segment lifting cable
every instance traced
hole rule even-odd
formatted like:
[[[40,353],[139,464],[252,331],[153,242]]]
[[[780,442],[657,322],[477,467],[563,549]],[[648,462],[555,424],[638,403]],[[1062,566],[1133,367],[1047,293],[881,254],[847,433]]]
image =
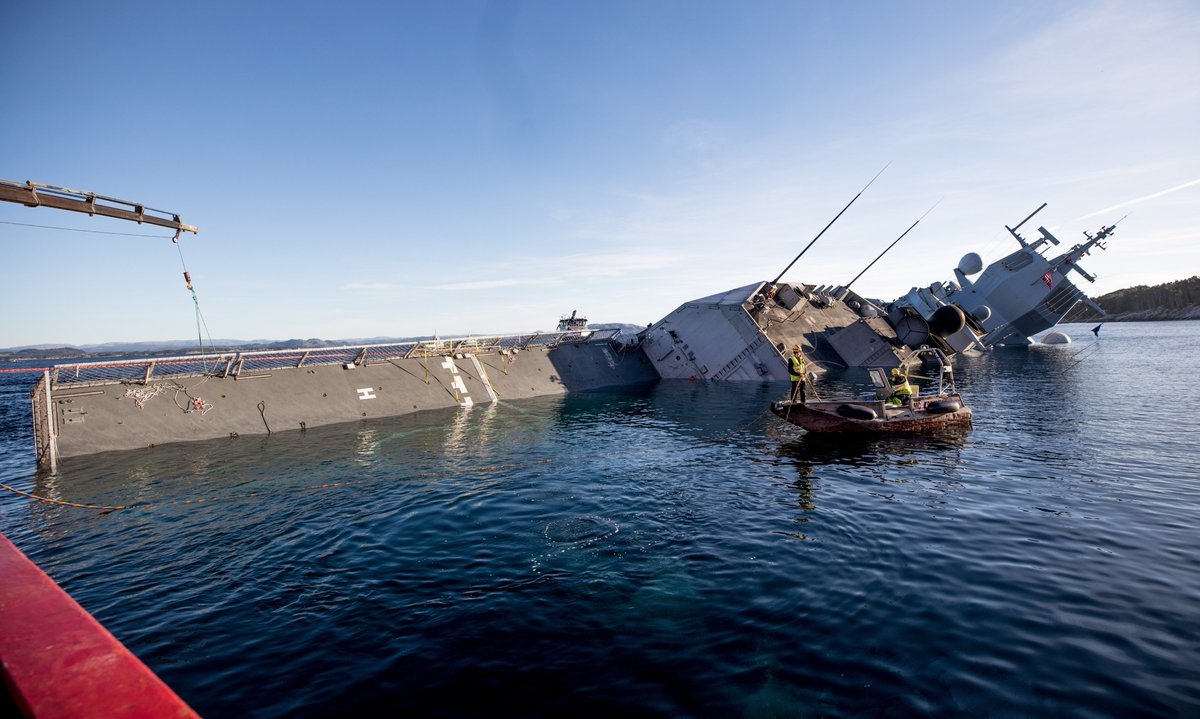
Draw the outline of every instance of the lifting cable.
[[[160,238],[166,238],[166,235],[157,234],[135,233],[96,230],[79,228],[26,223],[9,221],[0,221],[0,224],[35,228],[88,233],[119,236]]]
[[[181,231],[177,231],[172,240],[176,247],[178,252],[187,288],[191,293],[195,308],[196,328],[200,352],[204,353],[204,336],[208,337],[209,346],[211,351],[213,342],[200,308],[198,296],[193,286],[191,277],[185,262],[180,241]]]

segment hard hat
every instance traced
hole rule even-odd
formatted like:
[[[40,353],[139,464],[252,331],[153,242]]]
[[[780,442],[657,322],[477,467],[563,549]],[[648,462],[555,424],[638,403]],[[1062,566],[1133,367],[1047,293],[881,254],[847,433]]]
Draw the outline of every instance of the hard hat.
[[[795,344],[792,348],[793,353],[798,353],[802,350],[799,344]]]
[[[901,373],[900,369],[898,368],[893,368],[890,372],[894,375],[900,375]]]

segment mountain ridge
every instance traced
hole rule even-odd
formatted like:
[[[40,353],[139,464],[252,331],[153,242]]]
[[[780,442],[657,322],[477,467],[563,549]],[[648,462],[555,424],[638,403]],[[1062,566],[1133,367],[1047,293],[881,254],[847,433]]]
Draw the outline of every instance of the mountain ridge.
[[[274,350],[321,347],[333,347],[399,343],[432,340],[435,336],[397,337],[378,336],[367,338],[351,338],[327,340],[319,338],[276,340],[257,339],[253,340],[222,339],[206,342],[202,349],[195,340],[134,341],[76,345],[66,344],[52,344],[26,345],[0,349],[0,360],[47,359],[117,356],[137,354],[148,356],[202,354],[235,351]],[[599,323],[587,325],[590,330],[621,329],[641,330],[642,326],[622,323]],[[531,332],[511,334],[535,334]]]
[[[1091,299],[1107,312],[1107,317],[1097,313],[1089,306],[1082,304],[1076,305],[1066,316],[1062,322],[1086,322],[1100,320],[1108,322],[1137,321],[1167,321],[1200,319],[1200,275],[1185,279],[1152,286],[1140,285],[1115,291]]]

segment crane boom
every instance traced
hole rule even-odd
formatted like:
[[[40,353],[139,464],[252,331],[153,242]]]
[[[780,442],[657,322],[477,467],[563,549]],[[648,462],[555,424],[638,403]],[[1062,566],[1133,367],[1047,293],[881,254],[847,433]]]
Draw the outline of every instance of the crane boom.
[[[45,206],[59,209],[109,217],[156,225],[176,230],[177,234],[185,231],[198,234],[198,228],[183,223],[179,215],[146,207],[138,203],[129,202],[81,191],[33,182],[20,183],[7,180],[0,180],[0,200],[23,204],[30,207]]]

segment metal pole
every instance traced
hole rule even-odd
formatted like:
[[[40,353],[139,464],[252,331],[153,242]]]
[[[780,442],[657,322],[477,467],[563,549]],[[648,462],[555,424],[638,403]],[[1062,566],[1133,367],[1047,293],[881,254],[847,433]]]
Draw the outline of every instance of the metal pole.
[[[1034,211],[1014,227],[1005,226],[1008,231],[1016,238],[1023,247],[1027,245],[1024,239],[1015,231],[1018,229],[1030,219],[1044,208],[1048,203],[1043,202],[1041,206]]]
[[[47,452],[49,459],[49,468],[51,472],[56,472],[57,456],[57,442],[56,419],[53,409],[50,376],[49,370],[44,370],[43,377],[45,388],[44,394],[47,442]]]
[[[889,251],[921,221],[926,216],[939,204],[941,200],[928,210],[903,233],[897,238],[853,279],[843,287],[847,289]]]
[[[770,284],[775,285],[782,277],[807,251],[824,233],[846,211],[890,164],[890,161],[854,197],[803,249],[784,269]]]

